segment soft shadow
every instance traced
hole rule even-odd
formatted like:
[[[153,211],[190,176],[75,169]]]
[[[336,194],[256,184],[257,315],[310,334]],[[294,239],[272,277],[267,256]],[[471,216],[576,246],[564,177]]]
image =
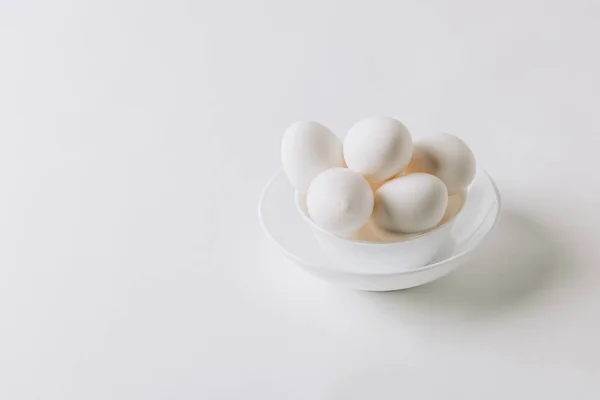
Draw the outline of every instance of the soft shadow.
[[[417,312],[425,308],[429,316],[438,312],[455,317],[459,316],[468,319],[492,316],[532,302],[545,291],[560,289],[565,284],[566,276],[567,251],[555,229],[539,222],[517,210],[508,208],[504,212],[495,230],[475,252],[465,266],[438,281],[419,287],[402,291],[383,293],[372,293],[368,294],[382,312],[398,310],[407,307]]]

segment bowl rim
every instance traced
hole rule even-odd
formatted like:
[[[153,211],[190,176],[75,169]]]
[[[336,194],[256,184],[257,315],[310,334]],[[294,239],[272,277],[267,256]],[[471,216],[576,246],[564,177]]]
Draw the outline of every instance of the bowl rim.
[[[317,225],[308,214],[304,212],[299,202],[299,198],[306,195],[296,190],[295,189],[294,196],[295,206],[302,218],[314,229],[327,236],[335,239],[349,242],[354,244],[358,244],[368,246],[391,246],[400,243],[408,243],[430,235],[452,224],[457,217],[462,212],[471,188],[471,183],[465,191],[463,200],[458,211],[450,218],[442,224],[440,224],[428,230],[422,232],[411,234],[407,234],[400,240],[384,242],[378,242],[354,239],[341,236],[328,231],[325,229]],[[370,218],[365,225],[371,223]]]
[[[368,271],[357,273],[358,272],[345,271],[325,265],[308,262],[302,259],[285,248],[272,235],[270,231],[265,224],[263,209],[264,198],[275,180],[283,174],[281,170],[270,179],[261,192],[258,210],[259,222],[263,231],[269,239],[273,241],[284,255],[294,262],[308,267],[327,270],[331,272],[360,276],[392,276],[412,274],[440,267],[447,263],[467,255],[477,248],[489,235],[494,230],[498,223],[502,210],[502,199],[496,183],[490,175],[482,168],[478,168],[487,178],[491,184],[496,198],[496,211],[494,220],[485,233],[460,251],[447,258],[438,261],[421,267],[405,270],[400,270],[396,272],[384,272]],[[495,207],[491,207],[487,212],[481,223],[473,231],[477,232],[485,222],[490,213]]]

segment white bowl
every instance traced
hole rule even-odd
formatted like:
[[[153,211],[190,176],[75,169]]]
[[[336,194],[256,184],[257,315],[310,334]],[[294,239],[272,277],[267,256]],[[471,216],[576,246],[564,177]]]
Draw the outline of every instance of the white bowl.
[[[424,233],[408,235],[396,235],[401,239],[392,242],[372,241],[359,240],[342,237],[327,231],[316,224],[309,215],[306,204],[306,196],[296,191],[295,200],[297,210],[311,228],[321,248],[339,265],[343,265],[343,270],[349,272],[362,272],[367,267],[370,272],[387,273],[417,268],[424,266],[431,261],[441,249],[444,244],[451,238],[450,233],[455,219],[462,209],[453,217],[436,227]],[[364,229],[372,231],[376,229],[369,220]]]
[[[400,265],[397,269],[386,272],[374,271],[369,263],[348,265],[332,259],[322,248],[310,227],[296,209],[294,189],[281,171],[267,185],[263,191],[259,206],[259,218],[264,231],[278,246],[285,256],[307,272],[328,282],[359,290],[380,291],[398,290],[425,284],[447,274],[465,262],[470,254],[491,231],[496,224],[500,213],[500,197],[494,182],[484,171],[479,169],[461,211],[454,220],[448,240],[442,247],[431,263],[419,268],[405,270]]]

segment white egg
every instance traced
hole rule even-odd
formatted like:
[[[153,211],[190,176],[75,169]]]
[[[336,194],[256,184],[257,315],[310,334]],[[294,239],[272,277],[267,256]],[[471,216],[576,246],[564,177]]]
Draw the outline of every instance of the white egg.
[[[415,233],[425,231],[434,227],[440,222],[445,213],[448,200],[448,194],[445,186],[442,181],[435,176],[423,173],[412,174],[392,179],[380,187],[375,193],[372,220],[377,227],[394,232],[405,233]]]
[[[398,242],[413,238],[414,236],[419,235],[419,232],[413,233],[407,233],[395,232],[378,227],[371,218],[357,234],[362,235],[356,238],[360,240],[380,242]],[[434,228],[444,224],[456,216],[463,206],[466,195],[466,192],[461,192],[454,195],[448,196],[448,200],[445,212],[441,220]]]
[[[406,173],[423,172],[428,173],[436,176],[444,182],[450,195],[456,194],[465,190],[474,179],[476,171],[476,163],[474,155],[467,145],[459,138],[453,135],[444,133],[420,140],[415,142],[412,159],[406,169]]]
[[[409,163],[412,152],[412,139],[408,130],[401,122],[389,117],[373,117],[360,120],[349,130],[343,144],[344,157],[348,168],[360,173],[370,181],[384,181],[401,172],[404,167]]]
[[[282,139],[281,156],[284,171],[296,190],[305,194],[313,179],[320,173],[331,168],[344,166],[342,143],[328,128],[318,122],[310,121],[297,121],[289,126]]]
[[[348,236],[363,226],[369,218],[373,210],[374,199],[372,191],[368,183],[360,174],[345,168],[334,168],[323,172],[314,179],[308,190],[306,199],[308,214],[317,225],[330,232],[342,236]]]

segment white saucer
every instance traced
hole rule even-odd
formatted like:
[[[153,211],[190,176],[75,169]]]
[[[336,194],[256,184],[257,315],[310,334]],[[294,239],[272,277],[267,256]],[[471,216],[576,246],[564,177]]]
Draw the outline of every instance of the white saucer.
[[[311,274],[328,282],[359,290],[378,291],[398,290],[417,286],[430,282],[447,274],[465,262],[470,254],[493,229],[500,215],[500,195],[491,177],[484,171],[479,169],[475,178],[469,189],[466,200],[452,227],[451,238],[437,256],[436,261],[420,268],[383,274],[373,273],[366,265],[364,271],[349,269],[329,258],[320,247],[310,228],[300,215],[296,208],[294,190],[283,172],[279,172],[264,188],[259,205],[259,218],[266,235],[274,241],[286,257]]]

